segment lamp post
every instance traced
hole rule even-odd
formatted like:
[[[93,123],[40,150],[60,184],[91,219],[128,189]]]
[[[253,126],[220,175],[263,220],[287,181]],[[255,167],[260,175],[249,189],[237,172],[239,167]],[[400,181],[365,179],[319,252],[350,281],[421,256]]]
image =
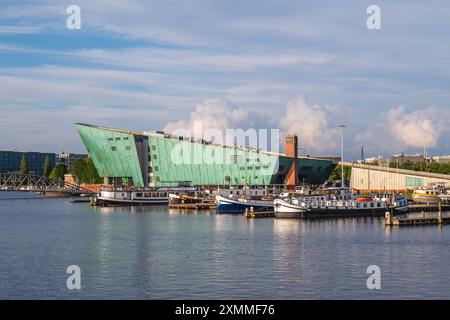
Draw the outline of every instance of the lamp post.
[[[347,126],[343,124],[341,124],[337,127],[341,129],[341,186],[343,189],[344,185],[344,164],[343,166],[344,158],[344,128],[348,127]]]

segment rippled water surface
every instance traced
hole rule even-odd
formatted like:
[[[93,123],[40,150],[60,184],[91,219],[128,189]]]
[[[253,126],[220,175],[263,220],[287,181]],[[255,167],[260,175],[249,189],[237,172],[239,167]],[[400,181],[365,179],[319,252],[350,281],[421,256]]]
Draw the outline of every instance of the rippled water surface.
[[[249,220],[237,215],[216,215],[213,211],[185,212],[168,209],[164,206],[137,208],[93,208],[86,204],[72,204],[66,199],[0,200],[0,298],[143,299],[167,298],[198,299],[220,298],[245,299],[333,299],[450,298],[450,226],[385,228],[382,218],[368,218],[310,221],[265,218]],[[81,269],[81,290],[69,291],[66,286],[66,267],[77,264]],[[381,269],[381,290],[368,290],[366,285],[368,265],[378,265]]]

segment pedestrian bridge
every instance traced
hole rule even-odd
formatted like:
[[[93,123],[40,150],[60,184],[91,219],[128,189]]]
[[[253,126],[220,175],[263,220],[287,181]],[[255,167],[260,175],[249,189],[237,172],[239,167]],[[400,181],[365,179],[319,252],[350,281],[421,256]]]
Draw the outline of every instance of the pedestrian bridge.
[[[61,181],[53,181],[44,176],[40,176],[27,174],[5,173],[0,173],[0,191],[22,191],[26,192],[61,193],[74,195],[79,194],[92,194],[93,192],[78,185]]]

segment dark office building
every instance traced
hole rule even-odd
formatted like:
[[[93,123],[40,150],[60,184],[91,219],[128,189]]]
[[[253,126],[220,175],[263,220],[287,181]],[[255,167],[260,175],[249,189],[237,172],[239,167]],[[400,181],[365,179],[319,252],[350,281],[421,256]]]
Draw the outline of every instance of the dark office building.
[[[18,172],[20,168],[22,157],[24,155],[27,162],[28,169],[30,174],[41,175],[43,174],[43,167],[45,159],[48,156],[52,167],[54,167],[56,162],[56,155],[53,153],[26,152],[9,151],[0,151],[0,173]]]

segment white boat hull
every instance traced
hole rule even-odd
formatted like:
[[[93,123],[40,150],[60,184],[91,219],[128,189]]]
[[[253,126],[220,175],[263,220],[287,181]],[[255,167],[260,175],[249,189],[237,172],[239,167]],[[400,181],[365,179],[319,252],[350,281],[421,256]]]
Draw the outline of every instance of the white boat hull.
[[[100,195],[97,199],[97,201],[104,204],[121,205],[136,205],[140,206],[145,205],[164,205],[169,203],[169,196],[154,196],[148,197],[142,196],[138,196],[139,194],[143,194],[143,192],[117,191],[101,191]]]
[[[304,207],[299,205],[293,204],[281,199],[276,199],[274,202],[274,208],[275,216],[278,218],[285,218],[302,217],[307,208]]]

